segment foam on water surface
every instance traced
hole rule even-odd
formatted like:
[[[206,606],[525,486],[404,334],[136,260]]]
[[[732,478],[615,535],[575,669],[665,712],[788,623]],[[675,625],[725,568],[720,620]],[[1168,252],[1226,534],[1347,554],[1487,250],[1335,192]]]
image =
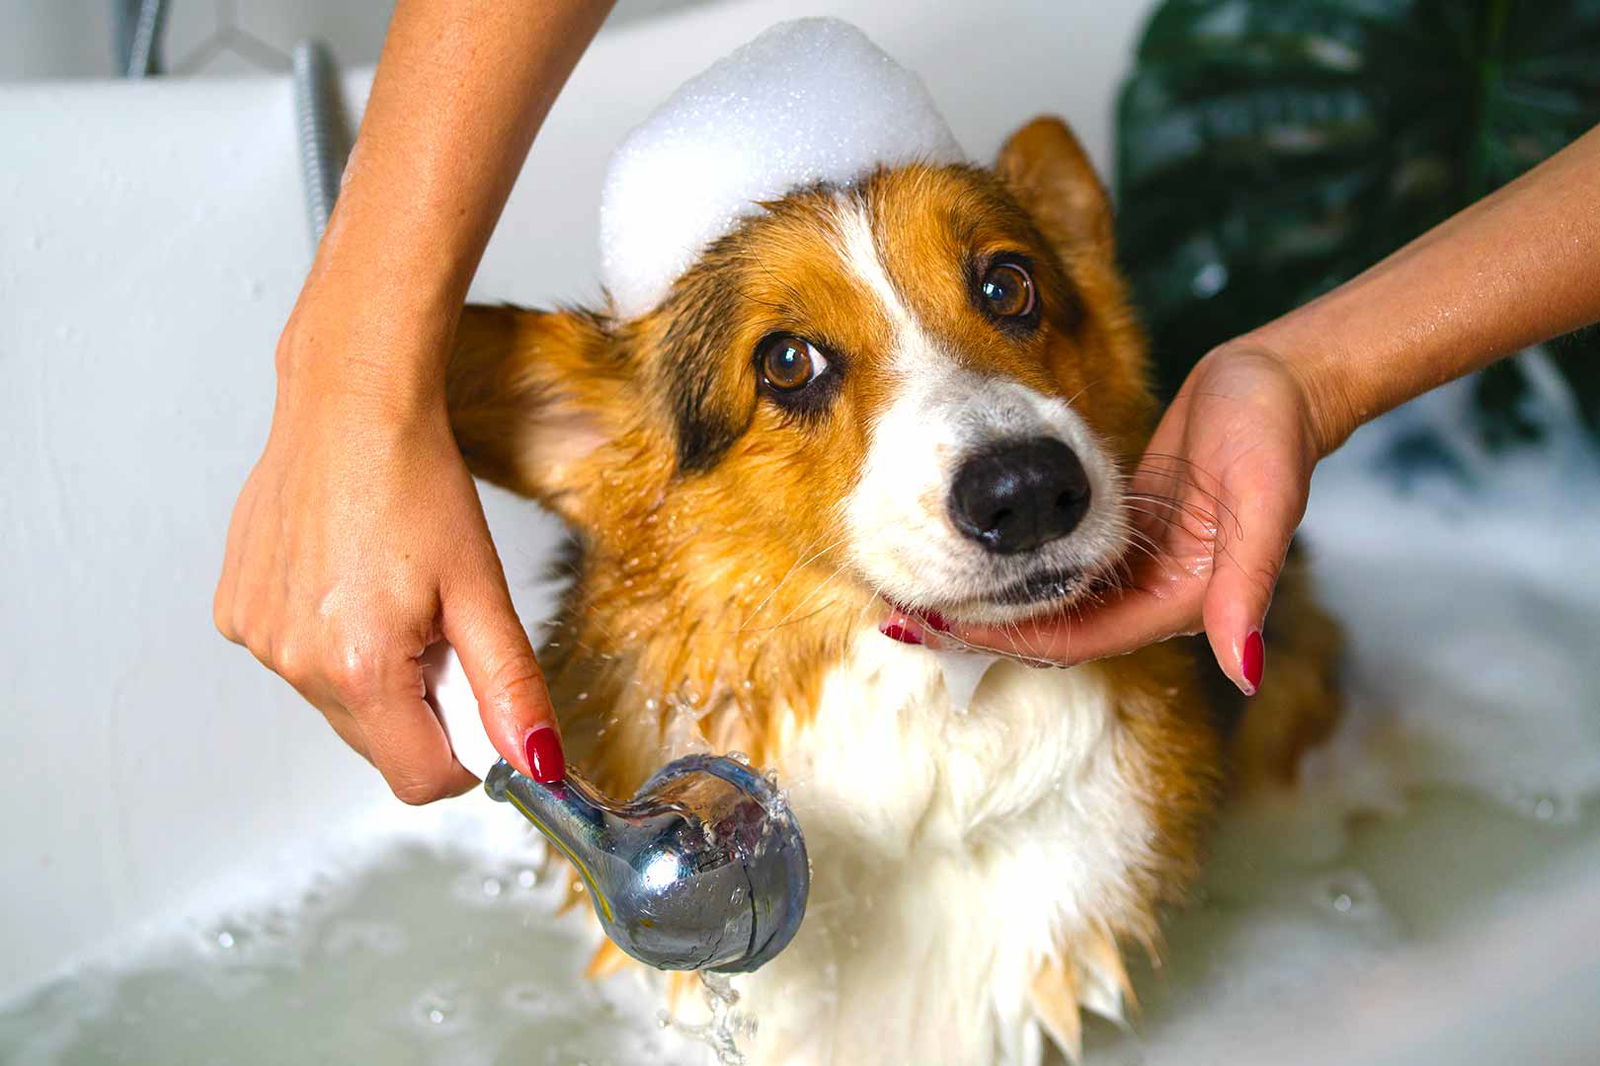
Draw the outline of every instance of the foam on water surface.
[[[0,1061],[25,1066],[50,1064],[224,1062],[247,1064],[376,1061],[407,1064],[500,1064],[525,1066],[685,1066],[702,1060],[698,1043],[652,1023],[656,994],[636,978],[594,984],[580,975],[598,936],[581,908],[561,918],[553,913],[567,891],[565,869],[547,874],[544,845],[485,797],[472,797],[443,813],[407,811],[416,825],[365,826],[366,842],[326,840],[321,872],[280,885],[276,901],[264,896],[168,930],[111,966],[85,968],[41,987],[0,1010]]]
[[[600,212],[602,277],[619,315],[633,317],[652,309],[706,246],[759,208],[760,203],[819,182],[849,184],[880,166],[920,161],[943,163],[959,161],[963,154],[920,79],[894,61],[850,24],[833,18],[805,18],[777,25],[687,82],[623,141],[612,158],[604,185]]]

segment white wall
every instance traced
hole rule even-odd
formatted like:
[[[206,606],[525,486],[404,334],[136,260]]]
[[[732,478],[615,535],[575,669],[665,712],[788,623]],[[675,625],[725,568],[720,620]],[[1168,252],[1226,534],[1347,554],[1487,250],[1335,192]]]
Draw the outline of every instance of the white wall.
[[[395,0],[168,0],[163,52],[168,74],[222,76],[286,69],[288,56],[297,42],[310,36],[325,41],[344,64],[356,65],[375,63]],[[0,0],[0,82],[44,78],[106,77],[112,73],[112,0]],[[705,0],[618,0],[607,25],[615,27]]]
[[[375,774],[340,746],[309,707],[211,629],[209,604],[230,505],[266,434],[272,400],[271,349],[308,261],[287,80],[243,79],[0,87],[0,139],[8,161],[0,179],[0,457],[0,742],[8,770],[0,779],[0,995],[73,958],[102,949],[138,923],[191,906],[198,892],[229,872],[259,870],[285,845],[389,801]],[[1010,129],[1040,110],[1068,114],[1103,163],[1114,91],[1145,5],[1075,0],[997,0],[980,6],[894,0],[872,3],[742,0],[615,28],[591,49],[541,136],[484,263],[474,294],[537,304],[595,295],[597,194],[604,160],[614,141],[682,79],[778,18],[831,11],[855,19],[890,51],[921,72],[969,150],[986,159]],[[525,589],[539,571],[551,531],[519,504],[497,497],[490,516],[514,582]]]

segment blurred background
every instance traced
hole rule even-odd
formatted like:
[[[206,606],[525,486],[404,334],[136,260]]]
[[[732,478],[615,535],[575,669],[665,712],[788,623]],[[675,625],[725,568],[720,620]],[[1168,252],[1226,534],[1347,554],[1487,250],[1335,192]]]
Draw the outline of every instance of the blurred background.
[[[392,4],[351,0],[0,0],[0,485],[1,744],[11,757],[0,783],[0,1061],[24,1063],[332,1061],[560,1063],[704,1062],[694,1036],[659,1027],[636,981],[582,982],[587,928],[549,916],[560,894],[536,844],[479,796],[419,811],[401,807],[292,692],[211,630],[209,603],[230,507],[271,419],[273,346],[313,251],[290,58],[301,41],[321,40],[337,63],[335,103],[354,128]],[[1089,1062],[1593,1063],[1600,1043],[1600,683],[1600,468],[1595,451],[1600,362],[1593,336],[1578,334],[1427,397],[1366,429],[1318,473],[1306,534],[1322,594],[1347,628],[1349,720],[1289,797],[1229,815],[1201,904],[1174,921],[1167,964],[1136,975],[1145,1016],[1132,1033],[1091,1026]],[[680,82],[775,21],[812,13],[848,17],[924,79],[970,155],[984,161],[1023,120],[1047,110],[1069,118],[1114,190],[1124,257],[1166,390],[1206,348],[1332,286],[1600,122],[1600,7],[1589,0],[1011,0],[964,6],[927,0],[622,0],[547,121],[478,274],[472,297],[539,305],[597,297],[596,203],[608,152]],[[552,610],[547,568],[561,531],[536,509],[485,486],[486,505],[523,620],[535,628]]]

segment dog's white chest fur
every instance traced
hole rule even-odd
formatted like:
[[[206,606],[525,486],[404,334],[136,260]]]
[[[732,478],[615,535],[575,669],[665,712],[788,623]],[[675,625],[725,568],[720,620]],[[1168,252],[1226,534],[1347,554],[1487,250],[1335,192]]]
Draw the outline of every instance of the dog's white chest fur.
[[[921,648],[901,648],[869,630],[827,678],[816,717],[784,738],[784,783],[804,829],[814,880],[805,924],[784,955],[737,985],[758,1028],[751,1062],[761,1066],[902,1063],[975,1065],[1037,1063],[1044,1043],[1028,997],[1033,978],[1058,945],[1099,932],[1129,904],[1128,871],[1148,849],[1150,821],[1129,771],[1125,741],[1104,679],[1096,669],[1036,670],[1001,661],[988,672],[968,709],[951,706],[935,656]],[[1087,1005],[1113,1012],[1120,1007],[1108,977],[1079,991]]]

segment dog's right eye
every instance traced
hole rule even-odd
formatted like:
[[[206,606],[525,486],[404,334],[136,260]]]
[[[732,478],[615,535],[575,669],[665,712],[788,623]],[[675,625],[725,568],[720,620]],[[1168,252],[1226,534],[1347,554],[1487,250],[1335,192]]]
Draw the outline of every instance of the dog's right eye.
[[[817,346],[803,338],[790,334],[774,334],[764,339],[758,347],[757,354],[758,367],[764,383],[778,393],[794,393],[808,386],[828,369],[828,360]]]

